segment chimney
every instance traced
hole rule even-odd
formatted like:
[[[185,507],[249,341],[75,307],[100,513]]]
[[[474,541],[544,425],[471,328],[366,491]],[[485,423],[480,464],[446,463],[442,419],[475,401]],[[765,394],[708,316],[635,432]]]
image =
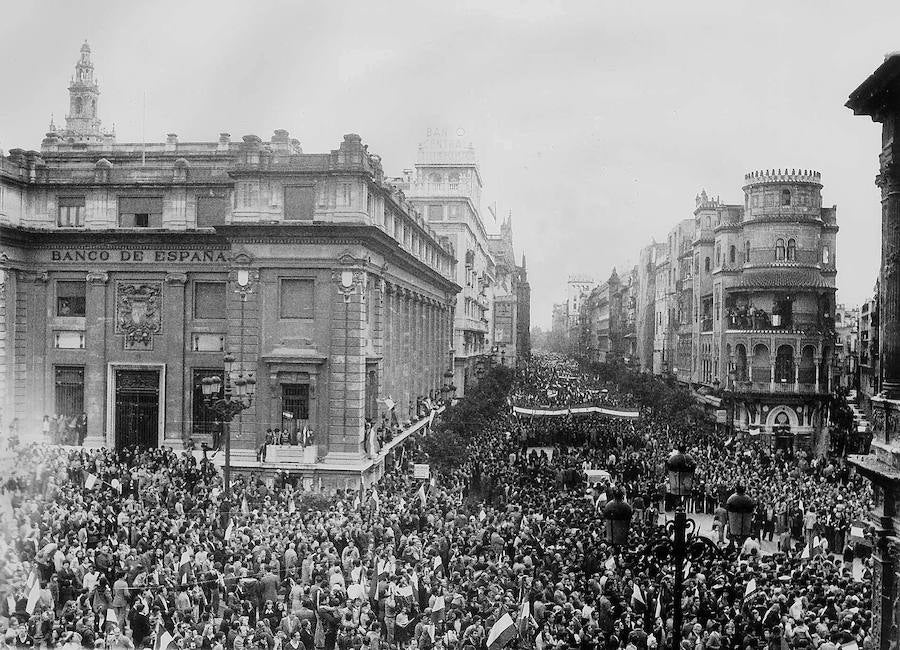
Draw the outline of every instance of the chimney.
[[[169,133],[166,138],[165,149],[166,152],[172,152],[176,151],[178,142],[178,138],[177,134]]]
[[[222,132],[219,135],[217,151],[223,152],[221,151],[227,152],[230,147],[231,137],[229,133]]]

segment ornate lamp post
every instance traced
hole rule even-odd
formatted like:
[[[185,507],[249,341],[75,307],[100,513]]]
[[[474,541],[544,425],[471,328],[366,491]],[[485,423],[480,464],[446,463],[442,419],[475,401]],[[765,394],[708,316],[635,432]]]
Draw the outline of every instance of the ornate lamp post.
[[[251,406],[255,390],[256,380],[252,375],[238,371],[235,378],[234,373],[235,357],[229,351],[224,354],[224,392],[222,378],[217,376],[207,377],[202,380],[201,385],[206,407],[215,412],[223,422],[225,445],[225,459],[223,476],[225,497],[222,512],[222,524],[224,528],[227,524],[227,517],[230,512],[231,502],[231,456],[230,423],[239,414]]]
[[[690,495],[692,489],[696,463],[693,458],[682,450],[672,452],[666,464],[668,475],[667,493],[677,498],[675,518],[666,525],[667,537],[651,549],[646,549],[661,559],[671,560],[674,566],[673,611],[673,648],[680,648],[682,637],[683,615],[682,609],[684,568],[687,557],[698,558],[708,552],[723,556],[722,552],[710,539],[697,535],[697,526],[694,520],[687,518],[683,504],[683,497]],[[604,507],[603,516],[606,522],[606,541],[615,546],[622,546],[627,542],[633,511],[623,499],[619,490],[613,500]],[[751,502],[750,497],[743,497]],[[744,488],[740,487],[741,495]]]

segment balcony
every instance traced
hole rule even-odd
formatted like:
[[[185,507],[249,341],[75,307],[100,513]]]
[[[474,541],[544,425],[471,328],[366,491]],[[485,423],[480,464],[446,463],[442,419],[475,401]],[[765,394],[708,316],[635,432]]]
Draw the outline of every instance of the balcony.
[[[733,391],[736,393],[766,393],[789,394],[825,394],[828,392],[823,384],[817,387],[815,383],[802,383],[775,381],[777,382],[761,381],[735,381]]]

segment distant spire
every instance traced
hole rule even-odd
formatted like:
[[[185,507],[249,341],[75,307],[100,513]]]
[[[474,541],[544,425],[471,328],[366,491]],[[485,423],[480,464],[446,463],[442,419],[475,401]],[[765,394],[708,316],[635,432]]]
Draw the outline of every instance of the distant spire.
[[[522,254],[522,263],[521,265],[522,269],[526,269],[526,257],[524,251]]]
[[[49,127],[49,131],[51,132],[55,132],[56,130],[55,124],[54,121],[54,116],[52,112]]]

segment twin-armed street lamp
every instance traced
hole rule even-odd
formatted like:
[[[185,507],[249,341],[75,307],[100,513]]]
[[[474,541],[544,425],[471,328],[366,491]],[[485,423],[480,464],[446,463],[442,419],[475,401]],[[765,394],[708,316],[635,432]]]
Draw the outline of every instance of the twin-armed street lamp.
[[[723,556],[721,551],[710,539],[698,535],[696,522],[686,516],[683,500],[692,493],[696,463],[693,458],[682,450],[672,451],[666,463],[668,478],[667,492],[678,499],[674,519],[666,524],[667,538],[650,550],[662,559],[671,559],[674,564],[674,574],[673,648],[680,648],[682,637],[683,614],[682,609],[684,566],[688,554],[697,559],[709,551]],[[743,486],[738,485],[734,494],[729,497],[725,506],[728,513],[729,536],[739,547],[751,534],[755,502],[745,494]],[[604,507],[603,516],[606,522],[606,541],[615,546],[627,545],[633,511],[630,505],[624,501],[624,494],[618,489],[612,500]]]
[[[235,356],[227,351],[224,356],[224,392],[223,388],[223,379],[217,376],[206,377],[200,381],[206,407],[216,413],[223,423],[225,444],[224,481],[224,497],[221,518],[222,527],[226,528],[231,506],[231,491],[230,422],[239,414],[251,406],[255,390],[256,380],[252,375],[238,371],[235,376],[234,370]]]

